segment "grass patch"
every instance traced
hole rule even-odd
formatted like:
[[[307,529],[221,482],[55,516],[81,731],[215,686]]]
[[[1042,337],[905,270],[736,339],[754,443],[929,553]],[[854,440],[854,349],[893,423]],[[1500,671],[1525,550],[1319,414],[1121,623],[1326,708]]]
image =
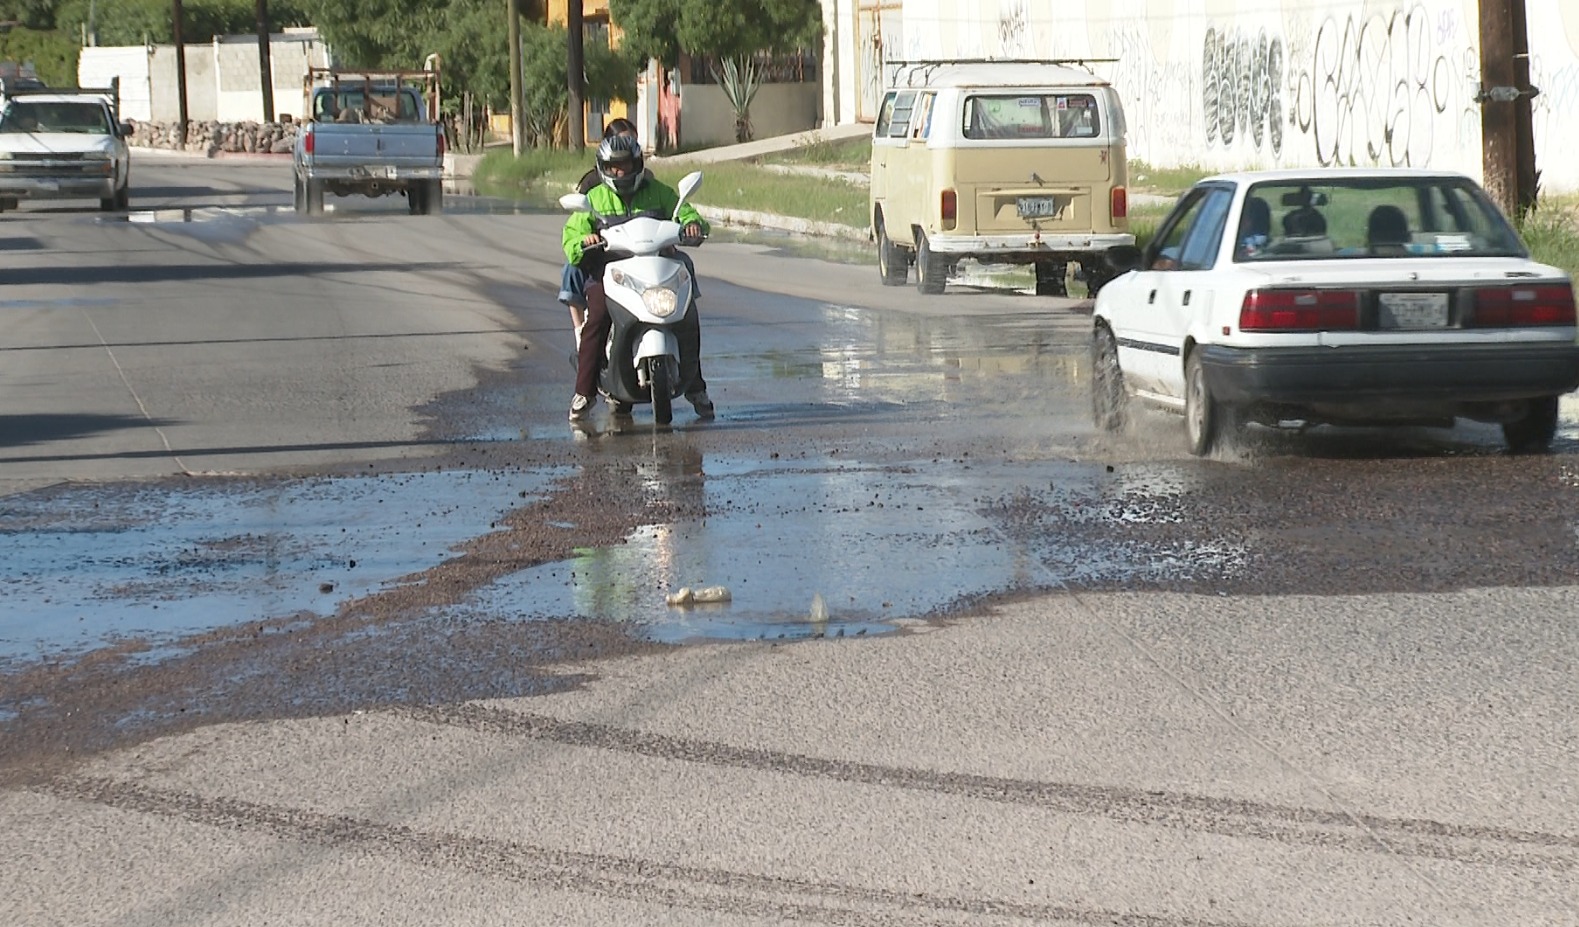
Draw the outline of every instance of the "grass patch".
[[[761,160],[765,163],[808,165],[823,167],[845,167],[867,169],[871,163],[872,142],[869,135],[855,138],[838,140],[820,140],[798,148],[764,155]]]
[[[1131,159],[1128,163],[1128,174],[1132,189],[1141,190],[1159,194],[1176,195],[1183,192],[1199,180],[1214,173],[1198,166],[1187,165],[1178,167],[1156,168],[1143,161]]]
[[[1561,268],[1572,276],[1579,278],[1579,196],[1542,199],[1539,207],[1517,223],[1520,234],[1536,260]]]
[[[649,163],[655,177],[673,186],[691,170],[701,170],[705,179],[695,198],[697,205],[771,213],[864,228],[869,193],[865,187],[834,178],[780,174],[741,161],[698,165],[682,163],[667,165],[661,160]],[[473,172],[473,185],[484,195],[506,197],[552,208],[560,195],[571,190],[592,163],[592,153],[534,149],[517,159],[509,152],[490,152]]]

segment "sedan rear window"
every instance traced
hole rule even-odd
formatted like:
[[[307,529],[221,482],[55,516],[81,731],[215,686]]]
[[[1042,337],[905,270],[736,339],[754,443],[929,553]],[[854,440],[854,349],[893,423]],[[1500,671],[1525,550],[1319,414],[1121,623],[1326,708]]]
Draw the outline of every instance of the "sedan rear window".
[[[1251,185],[1242,204],[1234,260],[1239,261],[1325,260],[1364,257],[1410,258],[1444,256],[1528,256],[1515,231],[1481,189],[1467,178],[1446,177],[1314,178]]]

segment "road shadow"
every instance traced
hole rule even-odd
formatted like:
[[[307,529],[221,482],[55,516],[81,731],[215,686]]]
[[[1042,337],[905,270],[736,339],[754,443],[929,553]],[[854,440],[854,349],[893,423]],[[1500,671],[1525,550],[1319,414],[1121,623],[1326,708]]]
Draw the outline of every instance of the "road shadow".
[[[96,265],[71,267],[11,267],[4,271],[5,282],[12,285],[80,285],[86,283],[149,283],[179,281],[271,278],[371,272],[420,273],[452,269],[460,265],[450,262],[407,263],[401,262],[365,263],[337,262],[284,262],[267,264]]]
[[[140,416],[80,414],[26,414],[22,415],[0,415],[0,447],[20,447],[66,440],[121,430],[165,426],[174,423],[167,420],[151,420]]]

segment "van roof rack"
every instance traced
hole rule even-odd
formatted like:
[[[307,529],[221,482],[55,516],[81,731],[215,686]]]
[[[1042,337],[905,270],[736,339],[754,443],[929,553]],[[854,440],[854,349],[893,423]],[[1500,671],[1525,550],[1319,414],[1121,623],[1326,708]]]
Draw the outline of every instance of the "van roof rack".
[[[883,62],[883,68],[894,68],[894,85],[898,85],[899,74],[906,71],[906,86],[917,86],[917,77],[921,86],[929,84],[936,71],[944,67],[956,65],[986,65],[995,64],[1077,66],[1090,71],[1091,64],[1119,62],[1119,58],[1097,57],[1059,58],[987,58],[922,59],[890,59]]]

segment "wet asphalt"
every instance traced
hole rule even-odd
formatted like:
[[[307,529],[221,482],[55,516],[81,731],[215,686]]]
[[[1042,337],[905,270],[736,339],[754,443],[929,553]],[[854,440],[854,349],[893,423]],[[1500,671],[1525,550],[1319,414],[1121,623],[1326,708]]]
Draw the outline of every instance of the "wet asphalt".
[[[1577,574],[1579,406],[1568,400],[1551,455],[1508,457],[1494,428],[1274,432],[1259,429],[1211,461],[1185,456],[1176,419],[1159,412],[1117,437],[1094,433],[1085,414],[1085,302],[1028,297],[1016,279],[977,269],[940,300],[875,286],[862,247],[724,230],[702,255],[707,371],[720,416],[697,422],[682,405],[673,428],[654,427],[645,408],[626,424],[598,412],[589,428],[569,428],[557,409],[570,373],[567,338],[546,282],[494,274],[474,290],[502,305],[514,322],[500,335],[529,359],[477,370],[474,385],[430,397],[419,406],[421,461],[361,460],[354,447],[335,461],[285,472],[269,464],[171,475],[61,481],[7,495],[0,544],[8,616],[0,633],[0,720],[27,750],[7,752],[19,765],[205,722],[528,694],[558,685],[535,669],[563,659],[702,641],[877,636],[998,601],[1059,590],[1162,590],[1231,595],[1417,592],[1485,586],[1565,584]],[[266,167],[194,177],[184,166],[156,202],[122,219],[34,205],[26,215],[62,238],[89,226],[142,225],[166,241],[235,244],[301,223],[269,190]],[[29,415],[25,390],[7,400],[12,463],[70,459],[71,429],[113,431],[107,423]],[[476,241],[490,233],[466,225],[475,217],[520,217],[551,233],[559,217],[495,200],[451,196],[448,221]],[[826,300],[780,292],[716,270],[738,260],[793,281],[825,274]],[[323,225],[352,231],[407,221],[389,201],[346,201]],[[207,272],[138,263],[96,272],[126,288]],[[682,587],[722,586],[732,591],[729,603],[674,607],[665,600]],[[357,235],[354,274],[411,265],[394,255],[373,263]],[[46,286],[71,275],[52,273],[46,253],[15,273]],[[94,298],[76,294],[69,311],[91,312]],[[248,264],[229,264],[229,278],[253,277]]]
[[[788,776],[787,795],[894,785],[938,800],[1001,803],[986,816],[1017,839],[1023,813],[1091,815],[1116,831],[1143,817],[1195,832],[1357,852],[1371,839],[1437,864],[1480,864],[1479,848],[1547,847],[1568,873],[1566,825],[1465,831],[1438,807],[1412,811],[1406,788],[1384,801],[1391,813],[1365,820],[1291,799],[1270,775],[1218,772],[1260,799],[1212,798],[1210,784],[1168,788],[1069,756],[1051,782],[1012,751],[1021,723],[1047,707],[1014,684],[905,735],[920,755],[942,757],[980,730],[1002,734],[982,758],[1003,776],[932,771],[907,750],[871,749],[858,733],[918,712],[902,689],[859,690],[863,673],[994,679],[1055,637],[1061,653],[1106,654],[1098,636],[1174,650],[1156,675],[1215,683],[1227,712],[1258,717],[1262,691],[1290,693],[1276,728],[1322,743],[1397,735],[1377,682],[1419,674],[1423,730],[1486,714],[1530,683],[1529,712],[1558,711],[1576,640],[1563,595],[1579,574],[1579,402],[1568,396],[1551,454],[1508,456],[1496,428],[1255,430],[1209,460],[1189,457],[1178,418],[1146,412],[1116,437],[1092,429],[1086,390],[1087,303],[1032,297],[989,269],[954,283],[942,299],[882,287],[862,248],[723,231],[698,254],[713,422],[678,409],[673,427],[654,427],[647,409],[621,424],[600,409],[587,429],[567,425],[570,331],[553,296],[558,216],[504,202],[452,196],[443,220],[412,220],[388,202],[352,204],[311,225],[294,216],[277,168],[165,167],[127,220],[37,206],[0,220],[0,241],[20,257],[5,310],[0,573],[0,781],[31,796],[260,833],[308,845],[377,847],[421,864],[434,850],[402,829],[273,810],[266,789],[210,800],[157,782],[187,738],[224,740],[227,722],[270,722],[284,753],[352,734],[367,749],[323,780],[293,779],[293,801],[366,763],[402,766],[430,727],[464,758],[478,737],[709,766],[723,795],[750,796],[734,774]],[[581,888],[721,914],[854,923],[934,921],[1107,923],[1127,908],[981,900],[959,909],[938,886],[971,880],[930,870],[924,887],[885,894],[808,878],[795,884],[644,862],[639,878],[619,848],[569,861],[500,836],[437,846],[470,879],[545,865]],[[1074,719],[1156,713],[1096,659],[1036,679]],[[828,722],[773,712],[796,683],[791,644],[891,649],[808,652],[839,669],[806,698]],[[1354,731],[1305,731],[1334,708],[1316,676],[1371,696]],[[1123,746],[1092,742],[1092,756],[1167,756],[1178,730],[1138,722]],[[1472,768],[1472,753],[1517,778],[1493,732],[1437,748],[1445,771]],[[1476,707],[1431,699],[1453,673],[1498,680]],[[1540,751],[1571,736],[1528,713],[1505,730]],[[676,608],[666,601],[678,588],[723,585],[729,602]],[[682,777],[661,790],[682,821],[700,815]],[[146,762],[147,776],[96,771],[94,756]],[[622,698],[639,702],[655,733],[631,734]],[[660,695],[669,685],[688,691],[700,716]],[[767,643],[770,650],[697,647],[718,641]],[[720,729],[729,717],[774,747]],[[1144,923],[1258,923],[1158,916]],[[245,782],[265,781],[254,743]],[[563,795],[567,821],[587,797]],[[730,893],[773,900],[735,908]],[[1552,801],[1572,788],[1558,771]]]

